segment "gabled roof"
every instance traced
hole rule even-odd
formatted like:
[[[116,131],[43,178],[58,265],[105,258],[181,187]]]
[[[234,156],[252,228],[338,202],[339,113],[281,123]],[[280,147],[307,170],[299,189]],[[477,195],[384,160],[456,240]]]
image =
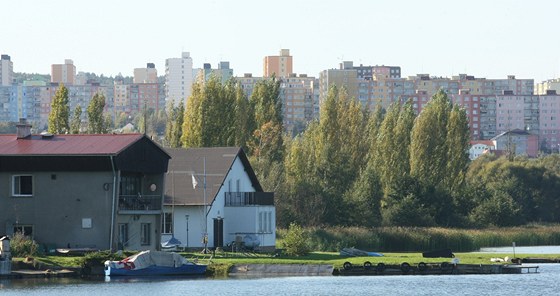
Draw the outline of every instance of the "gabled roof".
[[[488,146],[494,146],[494,142],[491,140],[472,140],[471,142],[470,140],[470,145],[473,146],[479,144],[485,145]]]
[[[244,151],[238,147],[213,147],[211,148],[191,148],[187,149],[179,148],[166,148],[165,151],[172,157],[169,162],[169,166],[165,182],[165,204],[186,205],[204,205],[204,179],[206,179],[206,199],[208,205],[212,204],[225,179],[232,167],[234,162],[237,157],[241,160],[250,179],[252,184],[256,191],[262,191],[262,187],[258,181]],[[198,184],[196,188],[193,188],[192,175],[194,175]],[[204,174],[204,162],[206,169],[206,174]]]
[[[48,156],[93,155],[116,155],[143,137],[143,134],[81,134],[77,135],[56,135],[48,137],[44,137],[40,135],[33,135],[29,137],[21,139],[17,139],[16,135],[0,135],[0,155],[27,156]]]
[[[501,133],[497,135],[493,138],[490,140],[495,140],[507,135],[520,135],[527,136],[532,135],[526,131],[519,129],[513,129],[515,130],[506,131]]]

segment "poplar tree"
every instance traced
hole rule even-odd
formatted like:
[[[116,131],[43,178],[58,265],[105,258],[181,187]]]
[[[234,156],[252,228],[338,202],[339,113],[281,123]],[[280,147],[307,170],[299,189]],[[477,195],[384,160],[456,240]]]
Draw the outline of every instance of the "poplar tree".
[[[447,147],[447,163],[445,181],[446,188],[451,192],[457,192],[463,187],[467,169],[468,169],[469,157],[468,150],[470,146],[470,133],[466,111],[457,105],[454,105],[450,113],[447,129],[446,145]]]
[[[88,124],[88,133],[93,134],[102,134],[107,132],[107,128],[103,112],[105,105],[105,96],[101,93],[97,92],[92,98],[87,108]]]
[[[434,185],[438,184],[446,178],[447,170],[447,165],[448,149],[446,140],[448,133],[447,129],[449,116],[452,107],[451,103],[446,94],[443,90],[439,90],[426,105],[415,121],[411,137],[411,155],[410,159],[411,171],[411,175],[425,184]]]
[[[75,107],[74,113],[70,127],[70,133],[73,134],[78,134],[80,133],[81,123],[81,118],[82,110],[80,105],[79,105]]]
[[[55,94],[55,95],[51,103],[51,109],[48,120],[48,132],[52,134],[64,134],[70,132],[69,121],[69,114],[70,112],[68,94],[68,89],[61,83]]]

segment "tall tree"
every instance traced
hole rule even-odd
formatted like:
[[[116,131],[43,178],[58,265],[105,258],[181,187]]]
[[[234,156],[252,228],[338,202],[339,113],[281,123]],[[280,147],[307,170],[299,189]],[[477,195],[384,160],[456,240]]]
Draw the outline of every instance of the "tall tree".
[[[75,109],[73,117],[71,122],[70,129],[70,133],[73,134],[78,134],[80,133],[81,123],[81,118],[82,110],[80,105],[77,105]]]
[[[55,94],[55,95],[51,103],[51,109],[48,120],[48,132],[54,134],[63,134],[68,133],[70,129],[69,124],[69,109],[68,89],[61,83]]]
[[[451,103],[446,94],[443,90],[439,90],[426,105],[417,118],[416,118],[411,138],[411,156],[410,160],[411,168],[411,175],[424,183],[433,185],[438,184],[445,179],[447,172],[446,168],[447,166],[448,148],[446,144],[447,131],[449,115],[452,107]]]
[[[447,145],[447,160],[446,175],[444,181],[446,188],[451,192],[458,192],[463,186],[469,161],[468,150],[470,146],[470,132],[468,124],[468,119],[465,110],[457,105],[454,105],[450,113],[447,128],[446,147]]]
[[[105,105],[105,97],[102,93],[98,92],[92,98],[87,108],[88,124],[88,133],[93,134],[102,134],[107,132],[107,128],[105,125],[105,120],[103,112]]]

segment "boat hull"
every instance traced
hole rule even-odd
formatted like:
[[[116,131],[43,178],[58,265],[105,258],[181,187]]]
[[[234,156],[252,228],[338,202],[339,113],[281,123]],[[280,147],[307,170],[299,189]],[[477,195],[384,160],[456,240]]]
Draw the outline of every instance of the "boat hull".
[[[105,276],[155,276],[178,275],[204,275],[206,271],[206,265],[188,264],[177,267],[150,266],[146,268],[138,269],[112,268],[109,266],[105,266]]]

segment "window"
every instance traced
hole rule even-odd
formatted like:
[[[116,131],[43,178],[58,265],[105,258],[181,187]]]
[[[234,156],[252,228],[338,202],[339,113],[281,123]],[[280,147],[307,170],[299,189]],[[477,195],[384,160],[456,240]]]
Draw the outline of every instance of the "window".
[[[118,237],[119,249],[123,249],[124,247],[128,245],[128,224],[126,223],[121,223],[119,224]]]
[[[173,233],[173,223],[172,219],[173,219],[172,213],[163,213],[162,218],[162,233],[165,234],[169,234]]]
[[[149,245],[150,243],[150,237],[151,231],[150,233],[151,225],[150,223],[141,223],[141,234],[140,241],[141,245]]]
[[[31,225],[14,225],[13,230],[13,234],[18,233],[22,234],[27,237],[32,237],[33,235],[33,226]]]
[[[12,196],[33,196],[33,177],[30,175],[17,175],[12,177]]]

